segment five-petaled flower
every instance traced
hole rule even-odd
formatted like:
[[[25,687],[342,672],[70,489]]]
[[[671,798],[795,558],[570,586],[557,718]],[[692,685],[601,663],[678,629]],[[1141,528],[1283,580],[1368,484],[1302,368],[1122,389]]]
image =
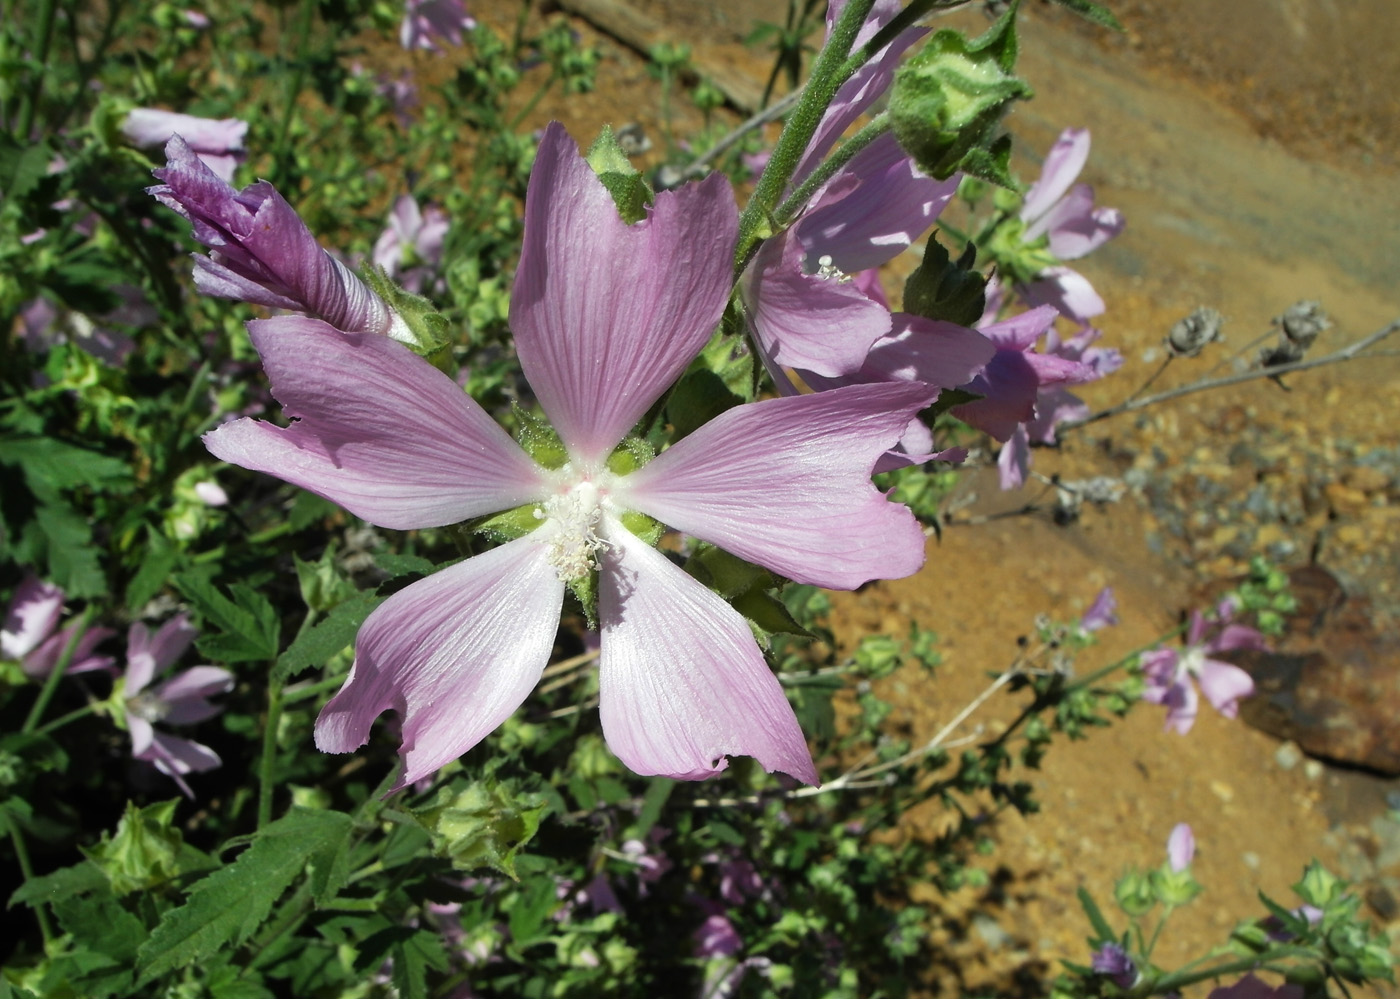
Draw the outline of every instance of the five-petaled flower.
[[[1267,645],[1262,635],[1252,628],[1229,623],[1230,609],[1227,601],[1218,610],[1220,628],[1209,641],[1205,640],[1211,623],[1198,611],[1192,610],[1186,638],[1186,647],[1180,650],[1167,648],[1152,650],[1141,655],[1141,666],[1146,682],[1142,700],[1168,707],[1165,727],[1184,735],[1192,729],[1198,710],[1198,696],[1193,678],[1214,708],[1227,718],[1234,718],[1238,711],[1237,699],[1254,694],[1254,684],[1249,674],[1237,666],[1211,657],[1218,653],[1240,649],[1266,649]]]
[[[210,451],[224,460],[280,477],[329,498],[379,527],[406,529],[442,526],[517,508],[533,515],[534,530],[391,595],[361,626],[349,679],[317,719],[316,744],[325,751],[348,752],[365,743],[375,717],[391,708],[402,716],[402,788],[466,752],[513,713],[536,684],[551,652],[566,586],[597,573],[600,715],[609,746],[635,772],[698,780],[721,771],[735,753],[813,784],[818,777],[795,716],[742,615],[628,528],[648,518],[712,543],[790,579],[839,589],[914,573],[924,560],[922,531],[908,509],[890,502],[870,482],[870,469],[934,392],[915,382],[852,386],[816,394],[765,400],[730,409],[632,471],[609,459],[709,339],[729,296],[738,215],[730,189],[720,176],[658,196],[647,218],[629,227],[562,127],[554,123],[543,136],[527,193],[524,244],[510,304],[520,365],[567,453],[558,467],[538,464],[444,373],[389,338],[343,334],[316,320],[286,317],[249,324],[276,395],[295,422],[286,429],[244,418],[206,436]]]
[[[152,686],[153,679],[176,662],[198,634],[184,614],[178,614],[154,633],[139,622],[132,625],[128,635],[127,663],[122,694],[125,723],[131,735],[133,757],[148,762],[173,779],[188,798],[194,796],[183,775],[206,771],[219,767],[221,760],[213,750],[195,741],[155,730],[154,723],[185,725],[207,720],[224,710],[207,699],[211,696],[231,690],[234,677],[225,669],[204,665],[185,670]]]

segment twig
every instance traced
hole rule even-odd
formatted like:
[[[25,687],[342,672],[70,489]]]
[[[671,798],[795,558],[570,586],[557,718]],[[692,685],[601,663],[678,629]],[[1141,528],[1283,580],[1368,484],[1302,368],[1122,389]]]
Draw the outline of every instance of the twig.
[[[800,89],[782,97],[776,102],[751,116],[697,157],[684,171],[684,177],[688,178],[701,176],[705,174],[711,161],[721,155],[736,143],[746,134],[781,117],[797,103],[802,91]]]
[[[1206,379],[1150,396],[1129,399],[1077,421],[1068,421],[1057,426],[1057,433],[1072,430],[1100,420],[1194,393],[1241,383],[1260,378],[1278,378],[1284,375],[1326,365],[1355,359],[1366,348],[1400,330],[1400,318],[1370,335],[1330,354],[1306,360],[1256,369],[1214,379]]]

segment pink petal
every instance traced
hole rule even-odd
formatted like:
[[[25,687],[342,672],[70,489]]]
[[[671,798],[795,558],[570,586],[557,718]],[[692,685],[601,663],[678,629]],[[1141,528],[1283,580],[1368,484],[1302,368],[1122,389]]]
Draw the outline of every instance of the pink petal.
[[[178,614],[167,622],[153,635],[143,623],[134,623],[129,630],[127,652],[126,695],[133,695],[146,687],[155,675],[171,666],[183,655],[198,634],[198,629],[191,624],[185,614]]]
[[[370,615],[357,636],[355,661],[344,687],[323,709],[315,725],[316,745],[325,752],[349,752],[366,743],[374,718],[391,708],[401,716],[404,771],[395,789],[412,784],[468,751],[512,714],[534,687],[548,659],[557,630],[564,589],[539,540],[530,535],[443,570],[396,593]]]
[[[1040,306],[999,321],[979,326],[979,330],[1001,351],[1026,351],[1031,349],[1040,337],[1051,331],[1058,314],[1054,308],[1049,306]]]
[[[440,526],[511,508],[544,497],[546,475],[490,417],[447,376],[400,343],[373,334],[345,334],[315,319],[285,317],[248,323],[272,384],[272,391],[295,422],[287,428],[245,418],[220,427],[203,438],[211,453],[225,461],[274,475],[331,500],[376,525],[398,529]]]
[[[913,380],[943,389],[963,385],[994,357],[997,349],[984,333],[906,313],[894,313],[890,336],[879,341],[873,346],[861,370],[860,380]]]
[[[921,173],[895,140],[893,133],[887,133],[854,157],[842,172],[860,179],[854,190],[833,203],[814,208],[796,225],[796,232],[810,259],[828,254],[837,268],[848,274],[879,267],[895,257],[929,229],[956,191],[961,180],[960,173],[940,182]]]
[[[238,119],[209,119],[152,108],[138,108],[131,111],[121,126],[122,134],[134,145],[141,148],[163,146],[175,135],[180,135],[196,153],[213,154],[239,153],[243,152],[248,123]]]
[[[889,502],[870,481],[871,470],[882,453],[896,445],[912,417],[937,394],[919,383],[888,383],[845,387],[808,395],[771,399],[730,409],[682,440],[624,481],[621,503],[797,581],[850,590],[873,578],[899,578],[916,572],[925,561],[922,529],[906,507]]]
[[[1235,718],[1238,712],[1237,699],[1253,695],[1255,688],[1252,678],[1241,668],[1222,661],[1205,659],[1202,664],[1198,680],[1201,690],[1214,708],[1227,718]]]
[[[891,315],[886,307],[864,294],[859,284],[803,272],[803,249],[790,235],[766,242],[748,269],[742,290],[759,349],[769,364],[833,378],[858,372],[873,344],[891,331]]]
[[[1064,266],[1045,268],[1030,284],[1019,286],[1018,290],[1027,303],[1033,306],[1051,306],[1068,319],[1083,324],[1106,311],[1106,305],[1088,280],[1080,273]]]
[[[199,666],[179,673],[156,687],[154,693],[167,707],[162,720],[173,725],[193,724],[215,716],[224,710],[223,706],[210,703],[206,698],[231,690],[234,685],[233,675],[226,670],[211,666]]]
[[[603,647],[599,662],[600,714],[608,746],[635,773],[693,780],[711,776],[726,768],[728,755],[752,755],[768,772],[780,771],[812,785],[819,781],[794,712],[758,647],[746,621],[723,600],[610,518],[604,525],[610,546],[602,555],[598,592]]]
[[[1195,688],[1188,678],[1182,676],[1167,689],[1165,698],[1160,702],[1165,704],[1168,709],[1164,726],[1165,730],[1174,730],[1181,735],[1187,735],[1193,726],[1198,710],[1198,696]]]
[[[1191,827],[1186,823],[1179,823],[1172,829],[1167,842],[1167,848],[1169,863],[1172,870],[1178,872],[1186,869],[1192,861],[1195,851],[1195,841]]]
[[[1020,488],[1024,483],[1030,467],[1030,447],[1025,424],[1018,424],[1003,446],[998,456],[999,485],[1003,491]]]
[[[140,752],[133,751],[133,757],[153,763],[157,769],[173,779],[187,797],[194,798],[194,794],[182,777],[185,773],[210,771],[221,765],[221,760],[215,752],[207,747],[194,741],[154,731],[150,743]]]
[[[1049,243],[1051,252],[1063,260],[1077,259],[1090,253],[1119,234],[1126,224],[1121,213],[1115,209],[1094,207],[1092,187],[1077,184],[1047,215],[1045,219],[1049,226]]]
[[[27,573],[15,590],[4,618],[3,628],[0,632],[0,653],[5,659],[19,660],[41,644],[54,630],[60,617],[65,599],[64,591],[56,585],[42,581],[32,573]]]
[[[1028,190],[1019,215],[1028,225],[1024,238],[1032,241],[1045,231],[1045,226],[1037,223],[1068,191],[1087,161],[1090,149],[1090,134],[1087,129],[1070,129],[1063,131],[1046,157],[1040,177]]]
[[[659,193],[647,218],[630,227],[619,217],[614,202],[561,125],[552,122],[542,138],[527,192],[524,241],[509,316],[522,366],[538,400],[574,458],[588,465],[598,465],[707,343],[730,295],[738,210],[727,182],[718,174],[679,190]]]
[[[1225,626],[1215,638],[1204,648],[1210,652],[1221,652],[1241,649],[1264,650],[1268,649],[1268,643],[1262,634],[1253,628],[1241,625],[1230,624]]]
[[[114,630],[100,627],[88,629],[79,639],[65,674],[75,674],[110,669],[116,660],[110,656],[93,654],[97,645],[117,634]],[[75,621],[50,637],[21,661],[22,670],[28,676],[35,678],[46,677],[55,667],[68,643],[79,626],[79,622]]]

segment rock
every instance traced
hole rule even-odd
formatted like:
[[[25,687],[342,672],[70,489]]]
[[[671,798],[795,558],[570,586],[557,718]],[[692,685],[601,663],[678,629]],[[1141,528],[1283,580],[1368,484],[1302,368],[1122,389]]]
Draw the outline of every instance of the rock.
[[[1335,578],[1323,568],[1310,565],[1289,575],[1299,607],[1286,634],[1271,652],[1247,650],[1221,655],[1248,671],[1256,683],[1256,696],[1241,702],[1241,715],[1250,725],[1295,743],[1309,755],[1390,775],[1400,775],[1400,651],[1400,635],[1376,631],[1367,601],[1349,597]]]

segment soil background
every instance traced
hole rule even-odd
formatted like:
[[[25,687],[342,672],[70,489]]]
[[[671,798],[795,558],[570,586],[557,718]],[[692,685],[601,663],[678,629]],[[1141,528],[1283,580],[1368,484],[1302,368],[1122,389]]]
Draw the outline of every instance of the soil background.
[[[1027,3],[1020,70],[1037,94],[1007,118],[1026,180],[1063,127],[1090,127],[1094,147],[1084,178],[1128,220],[1122,236],[1079,264],[1108,303],[1102,342],[1125,353],[1125,369],[1080,393],[1096,407],[1122,400],[1160,366],[1165,331],[1200,304],[1225,313],[1227,344],[1167,369],[1152,391],[1193,381],[1271,330],[1270,320],[1298,299],[1319,300],[1334,322],[1312,353],[1334,350],[1400,317],[1400,47],[1400,5],[1391,0],[1108,0],[1127,30],[1112,34],[1043,3]],[[1261,552],[1287,568],[1323,565],[1361,605],[1373,687],[1360,700],[1372,712],[1338,724],[1373,727],[1377,741],[1394,745],[1399,692],[1396,626],[1400,597],[1400,357],[1391,356],[1193,395],[1068,433],[1059,449],[1034,452],[1035,470],[1068,478],[1113,475],[1131,486],[1123,500],[1061,527],[1049,516],[1044,486],[1003,495],[986,466],[963,477],[956,514],[919,575],[837,597],[834,625],[848,643],[866,632],[906,633],[911,620],[941,633],[945,662],[934,681],[896,687],[901,721],[915,740],[931,737],[1015,657],[1037,614],[1073,620],[1105,584],[1115,588],[1122,620],[1079,665],[1086,670],[1153,641]],[[1372,918],[1384,925],[1400,915],[1400,827],[1392,817],[1395,782],[1302,759],[1294,746],[1204,708],[1189,737],[1163,732],[1160,711],[1147,705],[1083,742],[1055,744],[1036,780],[1042,814],[998,823],[993,889],[924,899],[939,915],[934,937],[946,959],[926,974],[929,995],[1041,995],[1060,958],[1087,961],[1087,926],[1074,897],[1082,885],[1107,904],[1114,879],[1130,866],[1156,867],[1175,822],[1193,825],[1204,896],[1174,916],[1157,952],[1167,967],[1222,941],[1238,920],[1262,915],[1258,891],[1291,905],[1290,885],[1314,856],[1359,882]],[[630,5],[562,0],[583,39],[600,45],[605,57],[595,93],[545,103],[538,118],[560,117],[585,145],[602,124],[638,123],[650,137],[663,135],[662,91],[623,30],[599,31],[600,10],[632,16],[633,40],[688,43],[699,72],[741,94],[761,91],[771,57],[742,43],[757,19],[782,23],[788,6],[775,0],[637,1]],[[702,118],[683,96],[672,96],[669,127],[682,136],[698,131]],[[994,701],[959,734],[992,731],[1015,707]],[[503,0],[477,0],[473,14],[505,25],[517,9]],[[910,816],[902,835],[929,835],[943,819],[935,811]],[[988,21],[974,9],[949,21],[979,31]]]

